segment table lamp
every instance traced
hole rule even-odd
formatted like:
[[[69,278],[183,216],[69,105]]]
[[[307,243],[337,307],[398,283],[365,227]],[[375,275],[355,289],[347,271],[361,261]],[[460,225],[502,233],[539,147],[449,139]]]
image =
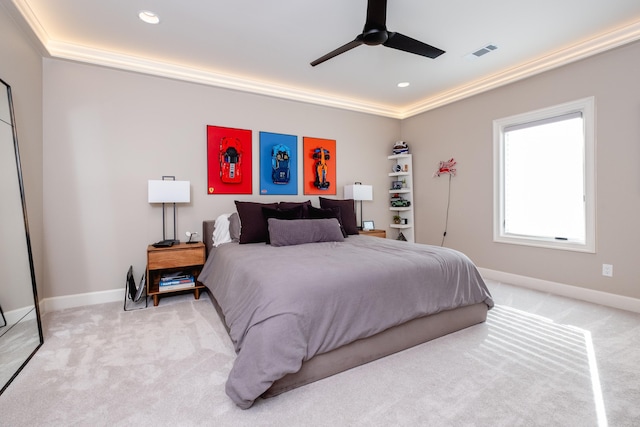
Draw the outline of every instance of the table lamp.
[[[176,243],[179,243],[179,239],[176,239],[176,203],[190,203],[190,181],[176,181],[174,176],[163,176],[161,180],[148,180],[148,203],[162,203],[163,211],[163,240],[157,243],[164,246],[170,246]],[[165,217],[165,203],[173,203],[173,239],[167,239],[165,232],[166,228]]]
[[[369,201],[373,200],[373,187],[370,185],[363,185],[357,182],[352,185],[348,185],[344,187],[344,197],[348,199],[353,199],[354,203],[360,202],[360,229],[363,230],[363,218],[362,201],[364,200]]]

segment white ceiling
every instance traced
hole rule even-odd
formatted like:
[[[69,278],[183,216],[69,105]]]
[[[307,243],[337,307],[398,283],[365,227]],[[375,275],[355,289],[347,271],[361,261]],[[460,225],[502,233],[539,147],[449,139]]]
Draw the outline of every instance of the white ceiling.
[[[315,67],[309,66],[311,61],[352,40],[362,31],[366,15],[367,0],[49,0],[0,0],[22,16],[51,56],[314,103],[399,118],[403,118],[620,45],[640,39],[640,0],[539,0],[535,1],[495,0],[476,1],[462,0],[388,0],[387,28],[446,50],[442,56],[431,59],[380,46],[360,46]],[[137,17],[139,10],[150,10],[161,16],[159,25],[144,24]],[[495,51],[472,61],[464,56],[490,43],[499,47]],[[395,85],[403,81],[411,82],[409,87],[401,89]]]

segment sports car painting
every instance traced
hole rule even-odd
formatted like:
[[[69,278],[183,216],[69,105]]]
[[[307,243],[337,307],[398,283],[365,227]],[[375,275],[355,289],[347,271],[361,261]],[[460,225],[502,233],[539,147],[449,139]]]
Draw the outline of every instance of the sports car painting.
[[[303,175],[304,183],[304,194],[311,195],[336,195],[336,141],[334,140],[307,137],[303,137],[303,147],[304,157],[303,161],[304,171]]]
[[[252,194],[252,131],[248,130],[213,126],[207,126],[207,194]]]
[[[298,137],[294,135],[283,134],[259,131],[260,157],[260,195],[298,195]]]

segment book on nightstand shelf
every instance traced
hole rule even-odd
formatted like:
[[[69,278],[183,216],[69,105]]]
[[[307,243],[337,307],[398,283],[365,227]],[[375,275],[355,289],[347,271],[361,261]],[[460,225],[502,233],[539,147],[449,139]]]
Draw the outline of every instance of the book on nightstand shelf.
[[[159,292],[169,291],[173,291],[181,289],[187,289],[195,286],[195,279],[192,275],[176,274],[171,275],[166,275],[161,277],[159,281]]]

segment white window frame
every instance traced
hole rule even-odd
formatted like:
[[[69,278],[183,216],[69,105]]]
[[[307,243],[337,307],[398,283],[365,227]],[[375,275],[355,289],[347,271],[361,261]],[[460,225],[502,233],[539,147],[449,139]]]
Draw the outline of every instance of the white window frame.
[[[589,97],[578,100],[530,112],[495,120],[493,124],[494,146],[494,215],[493,238],[495,242],[592,253],[596,253],[596,227],[595,152],[596,148],[595,135],[595,97]],[[554,238],[533,237],[509,234],[505,232],[504,184],[504,132],[507,127],[523,124],[571,113],[580,111],[584,117],[585,153],[584,161],[585,215],[585,242],[559,240]],[[553,173],[553,163],[554,159],[550,159],[550,164],[540,166],[542,173]]]

